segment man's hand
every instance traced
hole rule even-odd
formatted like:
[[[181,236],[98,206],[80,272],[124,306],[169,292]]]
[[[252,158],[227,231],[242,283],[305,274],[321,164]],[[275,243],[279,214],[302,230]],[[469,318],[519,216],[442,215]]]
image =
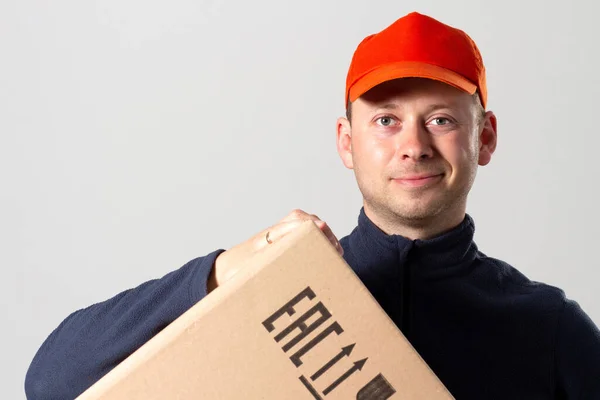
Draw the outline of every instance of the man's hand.
[[[339,242],[327,224],[317,216],[297,209],[293,211],[276,224],[263,231],[246,241],[233,247],[219,255],[216,259],[208,281],[208,293],[228,280],[244,265],[244,261],[269,244],[267,240],[267,232],[268,234],[268,240],[272,243],[282,238],[303,222],[311,219],[321,230],[335,247],[342,256],[343,250]]]

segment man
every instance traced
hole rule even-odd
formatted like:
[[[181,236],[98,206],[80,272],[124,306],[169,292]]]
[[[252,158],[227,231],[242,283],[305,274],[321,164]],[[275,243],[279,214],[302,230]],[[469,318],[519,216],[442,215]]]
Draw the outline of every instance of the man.
[[[511,266],[480,253],[473,241],[474,222],[466,213],[467,196],[473,184],[478,166],[488,164],[496,147],[497,133],[496,116],[486,109],[487,96],[484,66],[475,43],[463,32],[421,14],[410,13],[376,35],[368,36],[357,48],[348,72],[346,93],[347,117],[337,121],[337,149],[344,165],[353,170],[364,200],[357,227],[339,242],[324,221],[298,209],[278,223],[228,251],[219,250],[191,262],[176,271],[70,315],[47,339],[33,360],[25,380],[28,399],[74,398],[199,300],[234,275],[244,259],[290,232],[303,220],[313,219],[456,399],[600,399],[600,331],[574,301],[567,300],[559,289],[530,281]]]

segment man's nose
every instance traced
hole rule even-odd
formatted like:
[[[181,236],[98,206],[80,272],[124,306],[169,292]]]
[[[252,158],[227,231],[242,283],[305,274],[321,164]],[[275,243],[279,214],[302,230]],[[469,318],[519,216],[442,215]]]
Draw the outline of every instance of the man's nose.
[[[402,129],[397,136],[397,143],[396,154],[403,160],[421,161],[433,157],[434,153],[433,147],[431,141],[431,137],[425,126],[421,123],[417,121],[408,121],[403,124]]]

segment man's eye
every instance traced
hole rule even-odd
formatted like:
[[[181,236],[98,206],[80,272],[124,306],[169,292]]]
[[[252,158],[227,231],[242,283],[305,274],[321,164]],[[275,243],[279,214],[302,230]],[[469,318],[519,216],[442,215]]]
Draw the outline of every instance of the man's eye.
[[[395,120],[394,118],[387,116],[383,116],[385,117],[381,117],[376,120],[378,124],[382,126],[387,126],[385,127],[392,125]]]
[[[450,123],[450,121],[448,118],[438,117],[439,118],[434,118],[432,121],[434,125],[446,125]]]

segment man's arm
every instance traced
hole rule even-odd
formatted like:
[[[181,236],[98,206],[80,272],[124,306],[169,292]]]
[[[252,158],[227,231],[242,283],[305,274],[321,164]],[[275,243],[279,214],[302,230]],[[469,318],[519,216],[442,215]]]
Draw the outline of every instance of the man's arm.
[[[600,332],[598,328],[576,302],[567,300],[560,319],[557,333],[555,358],[556,366],[556,384],[560,399],[573,399],[582,400],[600,399]]]
[[[339,252],[343,255],[343,249],[327,224],[314,215],[308,214],[301,210],[294,210],[278,223],[226,251],[221,250],[191,261],[181,268],[160,279],[147,282],[133,289],[123,292],[108,300],[73,313],[48,337],[36,354],[26,376],[25,389],[28,400],[62,399],[73,399],[89,387],[210,292],[230,279],[244,265],[246,260],[274,241],[279,240],[304,221],[311,220],[316,224]]]
[[[38,351],[33,360],[26,375],[25,388],[27,398],[31,400],[56,399],[73,399],[84,391],[206,295],[208,282],[214,262],[222,250],[191,261],[179,269],[172,272],[160,279],[149,281],[135,288],[123,292],[110,299],[75,312],[66,318],[49,336]]]

